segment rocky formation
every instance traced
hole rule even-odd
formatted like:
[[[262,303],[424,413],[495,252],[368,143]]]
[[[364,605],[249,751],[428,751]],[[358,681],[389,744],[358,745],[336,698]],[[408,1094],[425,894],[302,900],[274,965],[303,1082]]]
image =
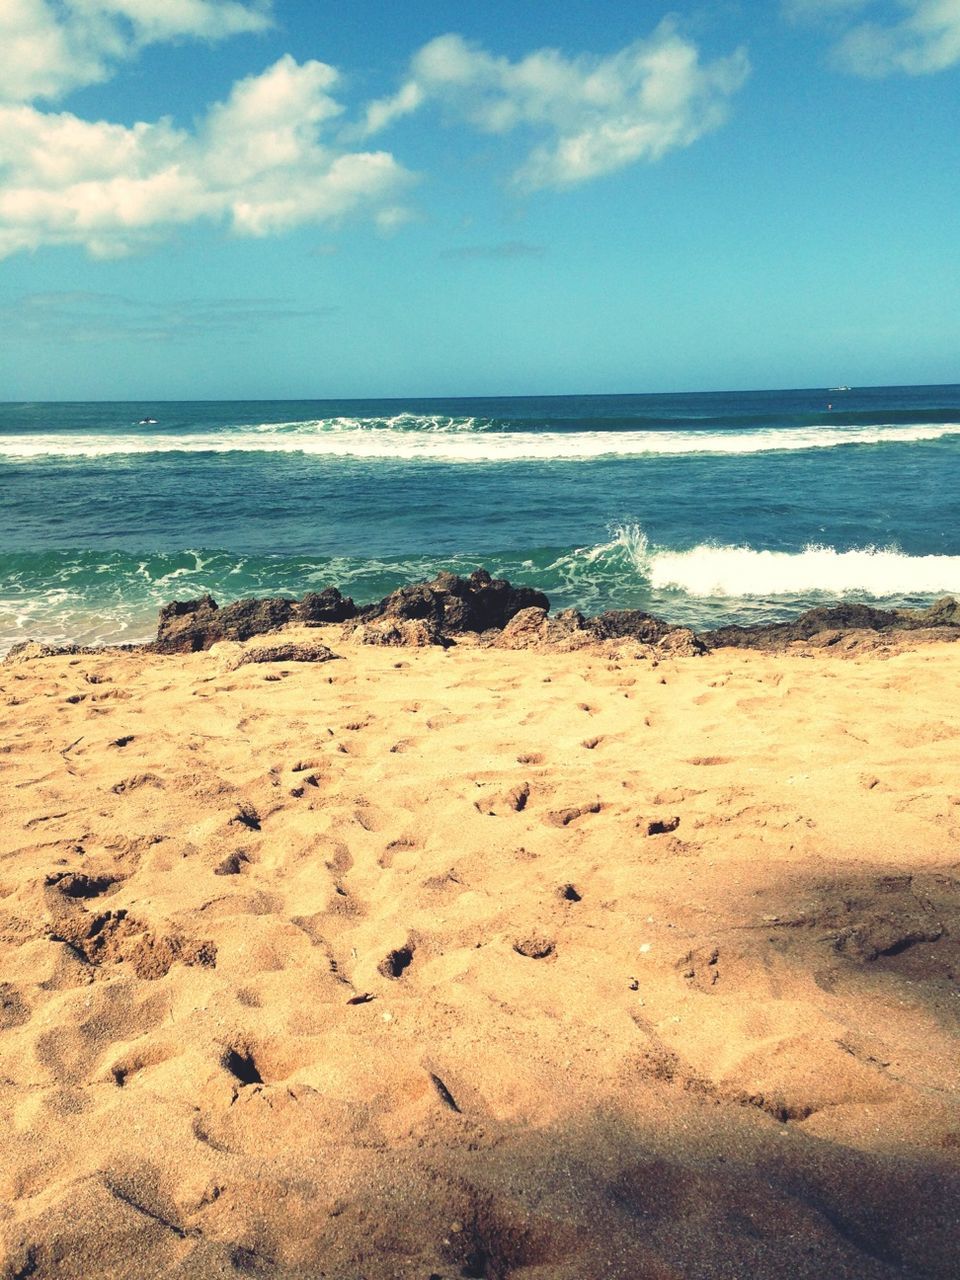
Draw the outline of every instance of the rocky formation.
[[[607,611],[589,620],[591,628],[597,639],[634,639],[645,644],[656,644],[663,640],[665,636],[677,628],[673,625],[642,611],[633,609]]]
[[[494,579],[485,569],[479,569],[465,579],[444,571],[430,582],[401,587],[379,602],[360,610],[365,621],[385,617],[422,621],[446,638],[470,632],[475,633],[501,629],[520,611],[529,608],[549,609],[549,600],[541,591],[528,587],[514,587],[506,579]]]
[[[331,586],[320,593],[309,593],[299,601],[282,598],[240,600],[221,609],[209,594],[194,600],[168,604],[160,610],[157,639],[148,647],[159,653],[197,652],[223,640],[242,640],[276,630],[290,622],[317,625],[357,620],[356,637],[366,644],[444,644],[457,635],[502,629],[519,611],[532,607],[549,610],[549,601],[541,591],[528,587],[513,587],[506,579],[495,579],[481,568],[465,579],[450,573],[440,573],[432,582],[403,586],[378,602],[358,609],[352,600]]]
[[[604,640],[631,640],[664,654],[695,655],[706,651],[703,643],[687,628],[673,626],[640,611],[616,611],[589,618],[571,608],[551,617],[542,608],[527,608],[515,615],[491,640],[493,647],[508,649],[544,648],[561,651],[571,651],[587,647]]]
[[[434,619],[409,618],[387,615],[359,623],[352,631],[350,638],[357,643],[369,645],[403,647],[427,647],[435,645],[447,646],[453,642],[442,635],[438,625]]]
[[[843,602],[837,605],[812,609],[787,622],[746,626],[728,626],[703,633],[701,638],[707,648],[740,647],[776,651],[798,642],[818,642],[818,648],[834,644],[856,633],[890,633],[938,630],[948,639],[960,638],[960,604],[952,597],[943,597],[927,610],[920,611],[876,609],[862,604]]]
[[[235,602],[221,609],[210,595],[184,602],[175,601],[160,609],[157,638],[148,648],[159,653],[182,653],[203,650],[222,640],[244,641],[254,636],[275,631],[293,620],[312,625],[340,621],[355,616],[357,611],[353,601],[331,587],[320,593],[309,593],[299,602],[284,598],[246,599]]]
[[[453,644],[459,636],[474,635],[484,644],[507,649],[542,648],[570,651],[604,641],[633,641],[660,654],[694,655],[725,646],[775,651],[798,646],[822,648],[838,645],[843,649],[886,648],[906,640],[960,639],[960,603],[952,597],[944,597],[926,610],[885,610],[848,602],[812,609],[787,622],[724,627],[698,634],[637,609],[613,610],[589,618],[571,608],[551,616],[549,600],[539,589],[512,585],[480,568],[466,578],[443,572],[429,582],[403,586],[378,602],[360,607],[334,587],[305,595],[300,601],[285,598],[245,599],[220,608],[210,595],[162,607],[156,640],[144,648],[157,653],[172,654],[204,650],[221,641],[240,641],[277,631],[289,623],[313,626],[344,623],[348,637],[357,643],[409,647]],[[7,663],[58,652],[84,652],[76,647],[63,651],[31,643],[15,647],[6,659]]]
[[[336,587],[328,587],[319,593],[311,592],[303,596],[296,608],[298,620],[308,625],[319,625],[340,622],[356,617],[358,610],[351,598],[343,596]]]

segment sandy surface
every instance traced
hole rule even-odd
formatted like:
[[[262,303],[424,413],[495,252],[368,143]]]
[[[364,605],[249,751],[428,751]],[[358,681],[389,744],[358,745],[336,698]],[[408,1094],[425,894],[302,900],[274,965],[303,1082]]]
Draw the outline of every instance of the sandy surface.
[[[953,1277],[960,1273],[960,999],[960,646],[937,645],[884,657],[770,656],[730,651],[654,664],[625,650],[563,654],[357,647],[330,630],[306,632],[343,655],[330,663],[228,666],[235,645],[188,657],[104,654],[0,666],[0,1276],[174,1276],[582,1278]]]

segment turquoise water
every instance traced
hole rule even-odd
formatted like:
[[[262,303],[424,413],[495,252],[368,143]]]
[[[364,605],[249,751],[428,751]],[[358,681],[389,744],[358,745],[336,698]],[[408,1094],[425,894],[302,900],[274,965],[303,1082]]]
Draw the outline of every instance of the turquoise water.
[[[299,593],[333,583],[362,603],[445,567],[464,573],[477,566],[545,589],[556,607],[640,607],[695,626],[782,618],[836,597],[918,606],[960,586],[960,386],[677,395],[407,401],[0,404],[0,650],[25,637],[91,643],[148,638],[160,603],[209,591],[222,601],[250,594]]]

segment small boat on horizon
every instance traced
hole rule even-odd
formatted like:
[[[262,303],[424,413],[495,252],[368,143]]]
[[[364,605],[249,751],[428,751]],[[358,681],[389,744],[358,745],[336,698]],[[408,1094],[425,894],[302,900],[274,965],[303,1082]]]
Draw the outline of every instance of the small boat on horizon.
[[[828,392],[848,392],[852,389],[848,386],[844,385],[839,385],[832,387],[828,388]]]

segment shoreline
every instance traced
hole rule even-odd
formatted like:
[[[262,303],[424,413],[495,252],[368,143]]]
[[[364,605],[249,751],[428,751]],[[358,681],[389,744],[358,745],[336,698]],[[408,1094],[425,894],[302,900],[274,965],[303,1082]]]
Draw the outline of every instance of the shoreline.
[[[367,644],[344,622],[269,632],[185,654],[101,651],[19,659],[0,666],[0,906],[1,1256],[9,1274],[216,1277],[494,1276],[676,1280],[725,1274],[890,1280],[909,1268],[945,1280],[960,1267],[960,1083],[956,1063],[956,975],[960,970],[960,801],[955,774],[960,713],[942,692],[960,680],[960,648],[951,643],[847,652],[841,672],[833,644],[785,664],[779,654],[719,648],[690,661],[627,638],[509,650],[472,635],[456,646]]]
[[[539,589],[494,578],[482,567],[466,578],[444,571],[429,581],[409,584],[372,603],[359,606],[333,586],[297,597],[247,597],[222,606],[209,595],[168,603],[160,608],[156,638],[151,641],[102,646],[56,645],[28,639],[12,646],[2,661],[16,661],[22,656],[94,653],[99,651],[185,653],[207,649],[221,641],[244,641],[299,625],[316,627],[342,623],[346,633],[362,643],[420,647],[427,645],[451,646],[468,640],[499,648],[578,649],[608,642],[632,641],[658,653],[693,656],[724,648],[745,648],[777,653],[804,647],[842,651],[898,648],[936,641],[960,640],[960,601],[949,595],[938,598],[927,609],[882,609],[841,599],[780,621],[696,630],[637,609],[613,609],[589,616],[571,607],[552,614],[550,599]]]

